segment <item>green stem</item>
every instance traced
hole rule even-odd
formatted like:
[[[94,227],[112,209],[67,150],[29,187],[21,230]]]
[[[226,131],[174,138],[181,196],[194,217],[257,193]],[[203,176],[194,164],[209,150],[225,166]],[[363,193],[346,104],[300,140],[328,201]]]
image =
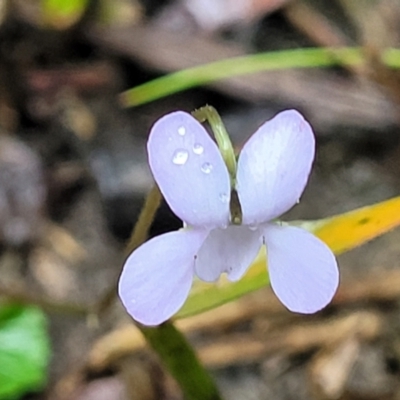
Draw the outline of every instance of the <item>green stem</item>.
[[[184,336],[171,322],[166,322],[155,328],[139,326],[139,328],[149,344],[161,359],[164,365],[179,384],[186,400],[223,400],[211,377],[203,367],[199,361],[193,349]]]
[[[192,112],[192,115],[200,122],[208,122],[212,130],[217,143],[229,173],[230,177],[231,191],[230,204],[231,222],[236,225],[240,225],[242,222],[242,210],[236,190],[236,177],[237,165],[236,158],[232,143],[221,118],[219,114],[215,108],[209,105],[207,105]]]
[[[363,48],[355,47],[346,47],[342,48],[315,48],[284,50],[262,53],[240,57],[226,59],[176,72],[151,81],[128,90],[121,94],[121,101],[125,107],[141,105],[184,90],[214,82],[223,79],[241,75],[267,71],[300,68],[328,67],[337,65],[348,66],[361,65],[365,60]],[[381,55],[382,63],[391,68],[400,68],[400,49],[389,48],[382,51]]]
[[[209,105],[207,105],[192,112],[192,114],[199,122],[203,122],[207,121],[211,128],[219,148],[228,170],[231,179],[232,187],[234,187],[236,176],[236,159],[232,143],[227,132],[222,120],[215,108]]]
[[[197,358],[194,351],[183,335],[177,330],[171,322],[168,321],[159,326],[151,328],[136,324],[143,334],[148,343],[158,355],[167,369],[176,380],[185,396],[189,400],[222,400],[213,381],[208,373],[200,363]],[[161,201],[162,196],[157,186],[155,186],[148,195],[140,215],[129,240],[126,247],[127,255],[139,246],[147,239],[149,230]],[[112,292],[115,297],[115,287]]]

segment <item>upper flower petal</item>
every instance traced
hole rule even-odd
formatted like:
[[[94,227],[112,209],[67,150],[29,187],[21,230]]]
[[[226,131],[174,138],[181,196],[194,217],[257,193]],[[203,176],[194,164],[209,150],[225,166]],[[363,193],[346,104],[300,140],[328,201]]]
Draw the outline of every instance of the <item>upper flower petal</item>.
[[[307,182],[315,152],[315,140],[311,127],[296,110],[283,111],[271,120],[263,124],[250,138],[243,147],[238,160],[237,182],[236,186],[242,209],[244,223],[254,225],[272,220],[290,209],[299,199]]]
[[[205,281],[214,281],[218,279],[221,273],[226,272],[230,280],[235,281],[241,278],[253,260],[255,259],[262,244],[261,237],[261,232],[258,230],[252,230],[245,226],[230,225],[225,229],[216,229],[211,231],[197,254],[195,265],[195,271],[199,278]]]
[[[214,228],[228,225],[229,219],[230,184],[228,171],[217,146],[202,125],[188,113],[178,111],[165,116],[156,122],[151,131],[148,142],[148,149],[149,163],[154,177],[164,197],[174,213],[189,225]]]
[[[160,235],[145,243],[133,252],[126,261],[119,282],[119,295],[129,314],[136,320],[146,325],[157,325],[168,319],[182,306],[188,295],[193,280],[195,255],[208,233],[207,231],[197,230],[183,230]]]
[[[319,239],[305,230],[295,227],[268,225],[264,231],[265,240],[267,245],[267,254],[269,274],[272,288],[279,299],[289,310],[302,313],[313,313],[326,306],[331,300],[337,288],[339,281],[339,273],[335,258],[331,250]]]

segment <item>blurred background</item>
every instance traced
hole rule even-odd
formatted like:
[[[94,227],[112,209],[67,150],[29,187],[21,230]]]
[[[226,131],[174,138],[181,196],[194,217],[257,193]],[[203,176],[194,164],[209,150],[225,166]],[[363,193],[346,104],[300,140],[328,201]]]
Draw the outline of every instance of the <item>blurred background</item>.
[[[208,103],[218,109],[238,149],[260,124],[284,109],[295,108],[303,113],[315,129],[318,147],[315,167],[300,204],[287,214],[287,219],[318,219],[390,198],[400,193],[400,75],[378,61],[382,49],[400,46],[400,2],[393,0],[30,0],[0,0],[0,300],[0,399],[51,400],[181,400],[180,390],[143,341],[111,290],[115,287],[124,257],[123,250],[152,181],[145,150],[148,131],[157,118],[175,109],[191,111]],[[377,399],[400,399],[400,230],[396,230],[340,257],[341,287],[331,306],[315,315],[305,317],[289,313],[276,301],[269,287],[202,315],[180,321],[178,326],[185,332],[228,400]],[[356,67],[271,71],[227,79],[133,108],[123,108],[118,97],[122,91],[173,71],[222,59],[272,50],[317,47],[363,46],[366,62]],[[163,203],[150,232],[154,235],[181,227],[180,222]]]

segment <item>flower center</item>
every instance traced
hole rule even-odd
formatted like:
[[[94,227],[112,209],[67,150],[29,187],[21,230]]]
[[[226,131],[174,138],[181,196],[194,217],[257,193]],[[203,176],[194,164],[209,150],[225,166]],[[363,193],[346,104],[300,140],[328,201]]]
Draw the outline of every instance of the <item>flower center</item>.
[[[239,200],[237,191],[233,188],[231,191],[230,209],[231,219],[231,223],[234,225],[241,225],[242,221],[242,213],[241,206]]]

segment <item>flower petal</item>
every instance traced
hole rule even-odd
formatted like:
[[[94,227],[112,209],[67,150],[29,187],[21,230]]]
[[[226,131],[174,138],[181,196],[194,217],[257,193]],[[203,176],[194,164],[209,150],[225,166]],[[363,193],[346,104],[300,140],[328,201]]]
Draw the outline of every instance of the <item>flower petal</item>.
[[[208,233],[207,231],[195,230],[183,230],[160,235],[145,243],[133,252],[126,261],[119,282],[119,295],[129,314],[137,321],[146,325],[157,325],[168,319],[182,306],[188,295],[193,280],[195,255]]]
[[[279,216],[291,208],[299,199],[307,182],[315,152],[315,141],[312,128],[296,110],[283,111],[272,119],[261,126],[245,144],[240,154],[238,161],[237,182],[236,186],[243,213],[243,223],[253,225],[269,221]]]
[[[216,144],[211,138],[203,126],[188,113],[178,111],[165,116],[156,122],[150,133],[148,144],[149,163],[154,177],[164,197],[174,213],[189,225],[210,228],[227,226],[229,219],[230,184],[228,171]]]
[[[305,230],[299,228],[286,226],[268,225],[264,230],[264,235],[267,246],[267,253],[269,273],[272,288],[279,299],[289,310],[301,313],[313,313],[325,307],[331,300],[337,288],[339,281],[339,274],[337,264],[334,256],[330,249],[319,239]]]
[[[211,282],[217,280],[222,272],[226,272],[230,281],[235,281],[240,279],[257,255],[262,244],[261,239],[261,232],[258,230],[252,230],[245,226],[230,225],[227,229],[216,229],[210,232],[197,254],[195,265],[195,270],[198,277],[203,280]]]

